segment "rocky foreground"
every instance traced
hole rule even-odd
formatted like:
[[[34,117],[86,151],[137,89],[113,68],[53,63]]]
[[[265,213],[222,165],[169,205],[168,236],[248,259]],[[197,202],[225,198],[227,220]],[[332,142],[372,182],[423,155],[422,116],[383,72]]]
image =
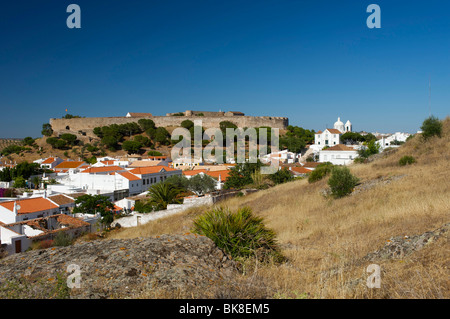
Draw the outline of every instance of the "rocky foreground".
[[[154,298],[176,297],[177,293],[202,290],[206,291],[213,286],[220,286],[220,282],[228,282],[236,273],[235,262],[227,256],[208,238],[191,234],[186,235],[165,235],[154,238],[143,238],[123,240],[97,240],[66,247],[55,247],[47,249],[35,250],[10,256],[0,260],[0,298]]]

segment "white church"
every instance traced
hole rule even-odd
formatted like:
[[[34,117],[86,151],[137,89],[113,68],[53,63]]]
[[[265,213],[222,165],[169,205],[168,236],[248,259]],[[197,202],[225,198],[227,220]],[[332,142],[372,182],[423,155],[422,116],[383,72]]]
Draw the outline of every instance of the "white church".
[[[352,132],[352,124],[348,119],[345,124],[340,120],[339,116],[338,119],[334,124],[334,128],[327,128],[323,131],[318,131],[315,135],[315,143],[309,147],[315,152],[322,150],[326,146],[331,147],[340,144],[340,139],[341,135],[347,132]]]

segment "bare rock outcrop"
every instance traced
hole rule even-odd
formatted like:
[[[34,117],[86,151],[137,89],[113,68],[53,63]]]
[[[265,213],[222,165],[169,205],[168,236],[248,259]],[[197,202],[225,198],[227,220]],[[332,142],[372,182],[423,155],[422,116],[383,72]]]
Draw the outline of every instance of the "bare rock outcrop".
[[[0,298],[131,298],[150,296],[152,290],[159,289],[170,291],[200,289],[221,281],[226,281],[234,275],[236,263],[225,254],[207,237],[189,234],[187,235],[165,235],[154,238],[144,238],[121,240],[97,240],[66,247],[55,247],[47,249],[35,250],[10,256],[0,260]],[[79,287],[67,287],[67,277],[73,278],[72,284],[76,284],[73,269],[79,269]]]

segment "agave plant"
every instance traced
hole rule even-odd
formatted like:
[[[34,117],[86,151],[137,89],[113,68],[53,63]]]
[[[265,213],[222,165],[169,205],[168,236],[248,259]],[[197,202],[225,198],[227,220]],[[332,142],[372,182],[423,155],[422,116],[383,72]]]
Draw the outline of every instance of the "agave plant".
[[[263,218],[254,216],[250,208],[246,207],[238,209],[234,214],[229,209],[222,207],[218,207],[208,211],[193,222],[193,232],[204,235],[213,240],[216,245],[234,258],[244,258],[256,256],[258,259],[266,261],[270,259],[277,261],[283,261],[276,239],[275,232],[265,226]]]

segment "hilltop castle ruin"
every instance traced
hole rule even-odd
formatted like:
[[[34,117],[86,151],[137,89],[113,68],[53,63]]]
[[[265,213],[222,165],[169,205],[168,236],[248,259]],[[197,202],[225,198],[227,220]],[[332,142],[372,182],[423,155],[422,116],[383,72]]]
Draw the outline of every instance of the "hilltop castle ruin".
[[[51,118],[49,123],[51,124],[53,131],[57,134],[67,133],[80,134],[86,136],[90,136],[94,137],[93,130],[95,127],[106,126],[113,124],[123,124],[137,121],[142,118],[150,119],[154,121],[155,125],[159,127],[179,127],[182,121],[187,119],[192,120],[201,120],[204,128],[210,128],[219,127],[220,122],[225,121],[229,121],[240,127],[260,127],[264,126],[281,129],[285,129],[289,125],[289,121],[287,117],[275,117],[263,116],[259,117],[253,116],[247,116],[243,113],[230,111],[226,112],[216,112],[187,110],[184,112],[172,113],[168,113],[164,116],[154,116],[150,113],[135,113],[129,112],[126,116],[120,117],[107,117],[75,118],[68,119],[60,118]]]

